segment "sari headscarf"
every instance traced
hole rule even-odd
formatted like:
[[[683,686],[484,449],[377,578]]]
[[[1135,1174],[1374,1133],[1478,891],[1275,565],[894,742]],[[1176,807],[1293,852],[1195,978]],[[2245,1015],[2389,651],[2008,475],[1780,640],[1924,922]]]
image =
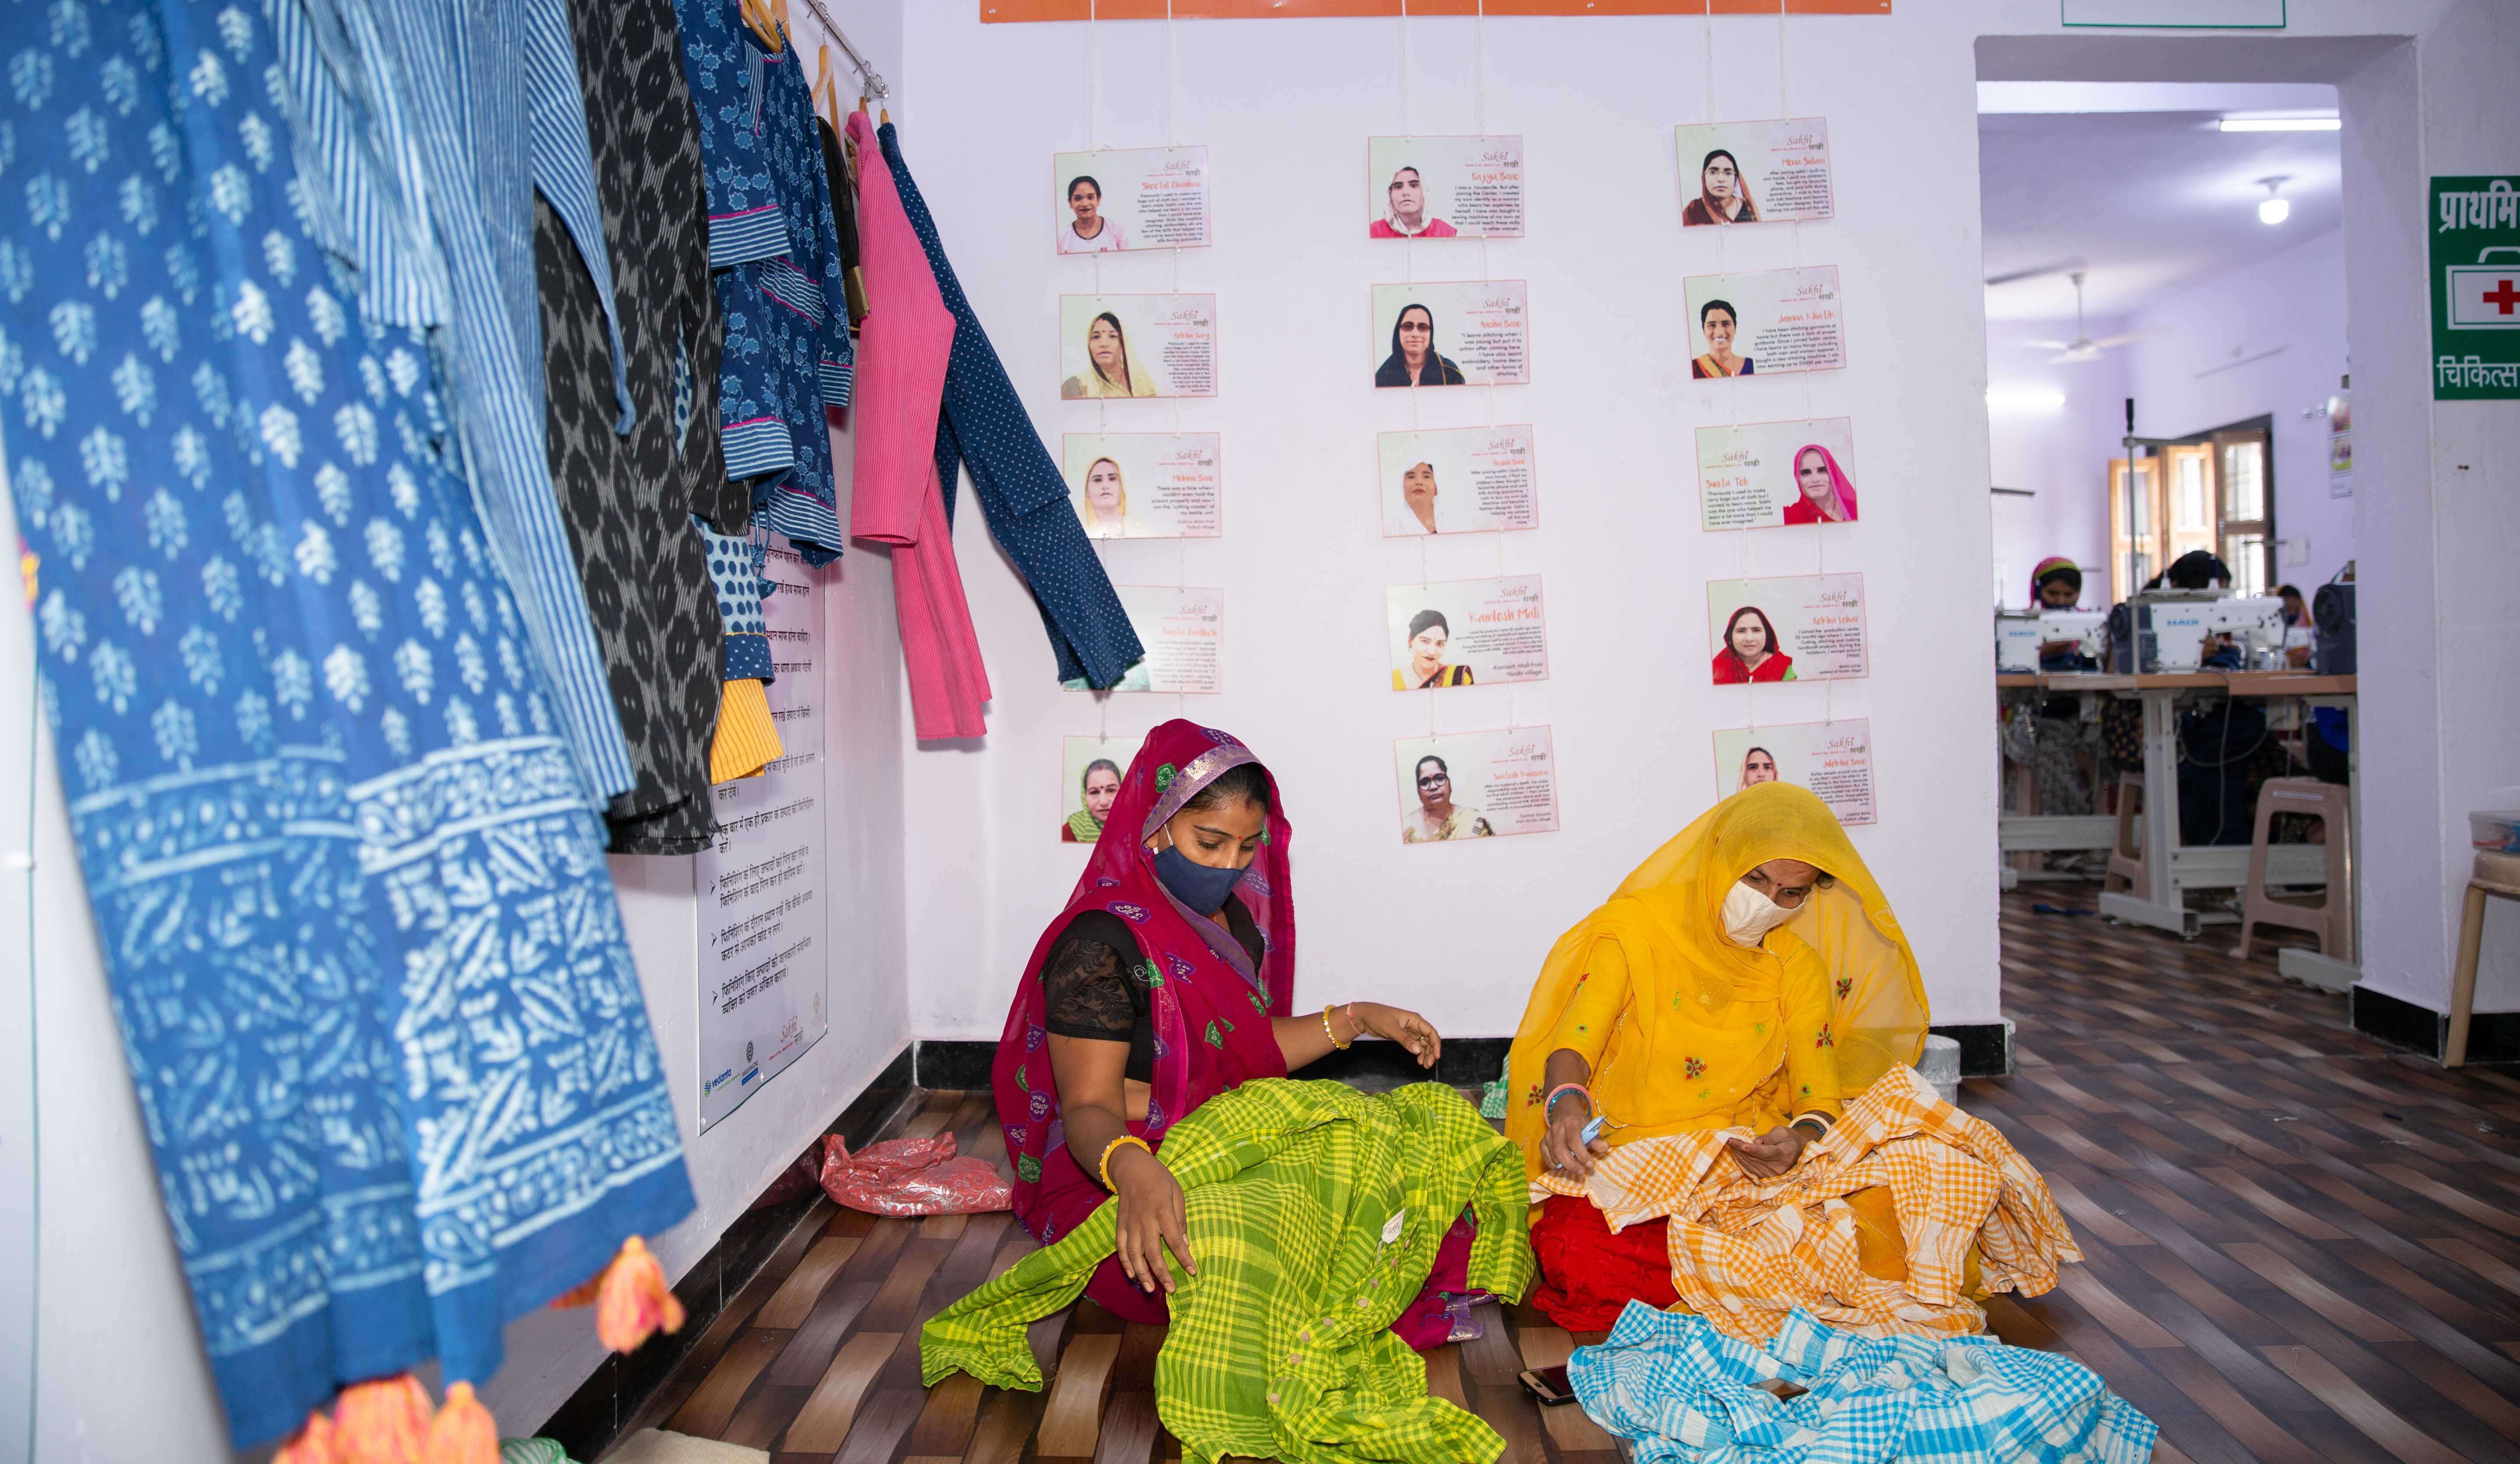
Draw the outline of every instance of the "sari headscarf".
[[[1508,1135],[1522,1145],[1535,1173],[1544,1117],[1546,1050],[1601,939],[1617,940],[1630,977],[1630,1011],[1773,999],[1781,988],[1784,964],[1808,947],[1825,968],[1832,1001],[1831,1032],[1842,1093],[1851,1100],[1895,1065],[1912,1064],[1922,1052],[1929,1011],[1917,964],[1889,904],[1831,811],[1808,789],[1780,782],[1755,785],[1727,797],[1640,865],[1600,907],[1558,940],[1548,958],[1509,1053]],[[1632,1137],[1790,1118],[1778,1082],[1766,1084],[1736,1108],[1689,1109],[1697,1073],[1680,1071],[1680,1055],[1621,1051],[1643,1024],[1622,1021],[1595,1074],[1595,1093],[1613,1123],[1644,1119]],[[1778,857],[1810,863],[1833,880],[1811,892],[1796,917],[1755,949],[1734,943],[1724,935],[1721,907],[1732,885],[1752,868]],[[1627,1098],[1650,1086],[1651,1099]]]
[[[1096,316],[1087,329],[1090,342],[1091,325],[1107,321],[1119,337],[1123,363],[1128,379],[1126,386],[1109,379],[1088,353],[1086,369],[1070,381],[1079,385],[1080,390],[1071,394],[1085,398],[1151,397],[1158,394],[1157,384],[1126,338],[1125,330],[1115,314],[1106,311]]]
[[[1785,515],[1789,522],[1799,518],[1806,522],[1822,522],[1822,510],[1800,491],[1801,463],[1805,454],[1817,453],[1822,458],[1834,500],[1843,518],[1835,522],[1855,522],[1859,516],[1854,487],[1829,449],[1818,443],[1808,443],[1796,449],[1791,459],[1796,494]]]
[[[1046,996],[1038,974],[1059,935],[1080,912],[1103,909],[1127,922],[1137,942],[1151,999],[1154,1066],[1148,1114],[1128,1128],[1158,1148],[1164,1131],[1210,1097],[1257,1077],[1286,1075],[1269,1018],[1287,1014],[1296,948],[1287,858],[1291,830],[1273,777],[1270,809],[1258,854],[1234,891],[1263,935],[1264,956],[1257,969],[1222,921],[1194,913],[1172,897],[1158,879],[1144,841],[1219,775],[1257,758],[1232,735],[1177,718],[1154,729],[1131,762],[1118,798],[1067,904],[1043,934],[1022,973],[993,1064],[992,1088],[1015,1174],[1012,1206],[1019,1223],[1044,1246],[1066,1233],[1109,1197],[1096,1174],[1083,1169],[1065,1148],[1059,1095],[1047,1052]]]

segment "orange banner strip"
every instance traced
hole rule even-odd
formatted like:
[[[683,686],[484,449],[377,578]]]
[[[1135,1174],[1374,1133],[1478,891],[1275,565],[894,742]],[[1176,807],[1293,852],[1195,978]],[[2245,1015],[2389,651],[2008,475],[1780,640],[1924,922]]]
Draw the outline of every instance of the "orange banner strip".
[[[1889,15],[1893,0],[978,0],[983,23],[1022,23],[1101,20],[1221,19],[1383,18],[1465,16],[1549,17],[1746,15]]]

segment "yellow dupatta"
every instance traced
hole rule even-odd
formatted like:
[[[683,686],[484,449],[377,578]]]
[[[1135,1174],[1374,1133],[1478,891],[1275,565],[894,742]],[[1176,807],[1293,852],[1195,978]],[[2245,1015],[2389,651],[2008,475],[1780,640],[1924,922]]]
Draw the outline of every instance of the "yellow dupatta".
[[[1893,1066],[1913,1063],[1921,1053],[1929,1016],[1919,969],[1887,901],[1834,816],[1815,795],[1796,785],[1767,782],[1725,798],[1638,867],[1601,906],[1555,942],[1519,1026],[1509,1058],[1507,1134],[1524,1147],[1527,1172],[1538,1173],[1545,1066],[1561,1019],[1608,942],[1625,968],[1631,992],[1589,1085],[1601,1111],[1616,1126],[1603,1134],[1611,1142],[1745,1124],[1757,1132],[1787,1121],[1795,1107],[1785,1090],[1785,1045],[1777,1006],[1818,981],[1828,1004],[1827,1032],[1843,1096],[1851,1101]],[[1755,866],[1777,858],[1801,859],[1831,877],[1833,884],[1814,890],[1797,916],[1755,950],[1735,944],[1722,934],[1721,906],[1733,882]]]

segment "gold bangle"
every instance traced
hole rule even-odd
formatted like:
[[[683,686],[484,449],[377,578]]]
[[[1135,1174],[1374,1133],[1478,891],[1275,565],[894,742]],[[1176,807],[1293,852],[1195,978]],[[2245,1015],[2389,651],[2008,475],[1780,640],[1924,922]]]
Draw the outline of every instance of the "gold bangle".
[[[1337,1005],[1334,1003],[1324,1008],[1320,1017],[1326,1035],[1335,1050],[1345,1050],[1353,1045],[1354,1037],[1346,1042],[1340,1041],[1336,1035],[1329,1017]]]
[[[1109,1143],[1102,1152],[1099,1166],[1100,1177],[1104,1189],[1117,1191],[1110,1177],[1108,1166],[1116,1151],[1123,1146],[1135,1146],[1152,1155],[1152,1148],[1144,1138],[1131,1134],[1124,1134]]]

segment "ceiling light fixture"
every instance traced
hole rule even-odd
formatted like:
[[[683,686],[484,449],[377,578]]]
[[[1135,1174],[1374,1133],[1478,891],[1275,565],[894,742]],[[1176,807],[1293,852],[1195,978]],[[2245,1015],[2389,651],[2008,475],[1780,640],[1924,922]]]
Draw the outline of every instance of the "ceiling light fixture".
[[[2219,129],[2224,132],[2292,132],[2336,131],[2341,129],[2341,118],[2334,116],[2289,116],[2285,117],[2225,117],[2220,119]]]
[[[2288,176],[2278,175],[2256,180],[2259,185],[2267,188],[2269,197],[2258,204],[2258,215],[2263,224],[2271,226],[2281,224],[2289,217],[2290,202],[2279,196],[2279,187],[2288,180]]]
[[[2051,409],[2061,408],[2067,400],[2063,392],[2049,389],[1990,389],[1985,395],[1990,408]]]

